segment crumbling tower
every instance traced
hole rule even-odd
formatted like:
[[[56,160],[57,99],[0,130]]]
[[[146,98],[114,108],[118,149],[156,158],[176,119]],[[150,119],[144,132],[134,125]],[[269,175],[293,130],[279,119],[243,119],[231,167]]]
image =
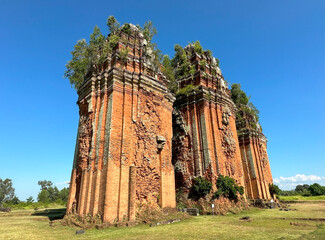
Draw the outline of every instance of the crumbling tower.
[[[173,163],[175,167],[176,187],[187,191],[190,189],[193,177],[203,176],[214,183],[220,174],[234,178],[239,185],[244,186],[244,181],[243,170],[238,141],[235,120],[236,107],[231,99],[230,92],[221,73],[217,60],[207,51],[202,51],[199,54],[195,49],[194,45],[190,44],[184,48],[184,50],[191,69],[190,73],[178,80],[179,89],[176,100],[174,104],[173,121]]]
[[[120,31],[118,42],[104,64],[103,71],[89,73],[82,86],[78,89],[79,123],[75,153],[71,178],[67,213],[74,212],[81,215],[89,214],[93,215],[100,214],[105,222],[121,221],[125,220],[134,221],[137,205],[142,203],[158,205],[162,207],[175,207],[174,167],[171,162],[172,152],[172,107],[174,98],[167,89],[167,80],[160,72],[154,61],[153,50],[136,26],[129,24],[127,32]]]
[[[262,129],[254,116],[244,111],[240,110],[237,112],[238,117],[236,121],[238,135],[238,139],[240,147],[241,154],[245,179],[245,183],[246,193],[249,199],[258,199],[267,200],[272,199],[269,189],[269,185],[273,183],[273,181],[270,167],[267,152],[267,140],[263,133],[262,134]]]

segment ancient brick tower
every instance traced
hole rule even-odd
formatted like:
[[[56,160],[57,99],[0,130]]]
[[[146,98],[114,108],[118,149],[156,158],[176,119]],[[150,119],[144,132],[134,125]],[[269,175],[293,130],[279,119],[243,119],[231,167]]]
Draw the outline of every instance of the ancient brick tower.
[[[243,165],[245,180],[246,193],[249,199],[262,199],[267,200],[272,199],[269,189],[269,184],[273,184],[273,181],[270,167],[267,152],[267,140],[263,133],[261,128],[255,117],[243,111],[239,110],[238,113],[242,121],[237,120],[236,122],[238,134],[238,137]]]
[[[109,222],[126,220],[130,221],[134,220],[138,204],[143,203],[160,205],[162,207],[175,207],[175,191],[174,168],[171,162],[172,154],[172,106],[174,98],[167,89],[167,79],[155,67],[153,62],[152,49],[135,26],[131,25],[130,34],[120,33],[120,40],[110,55],[103,71],[88,77],[78,91],[79,97],[78,101],[80,118],[70,188],[70,192],[67,209],[68,213],[75,212],[81,215],[89,214],[93,215],[100,214],[105,222]],[[127,54],[123,58],[123,52]]]
[[[191,44],[185,47],[186,55],[194,71],[178,81],[180,91],[174,104],[173,121],[173,163],[175,167],[176,186],[186,192],[190,189],[193,177],[203,176],[213,182],[213,187],[219,174],[225,175],[234,178],[239,185],[244,186],[244,180],[243,169],[237,135],[235,120],[236,107],[231,99],[230,92],[225,83],[222,75],[217,63],[216,59],[207,52],[199,54],[195,51],[194,46]]]

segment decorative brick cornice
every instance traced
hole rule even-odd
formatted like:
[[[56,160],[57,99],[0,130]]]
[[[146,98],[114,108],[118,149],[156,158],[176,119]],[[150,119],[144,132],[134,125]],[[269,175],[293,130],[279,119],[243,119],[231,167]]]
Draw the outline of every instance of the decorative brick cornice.
[[[94,88],[94,86],[100,86],[100,90],[101,92],[105,90],[105,83],[108,89],[116,82],[123,84],[137,85],[139,88],[143,88],[148,90],[157,92],[161,93],[165,93],[165,96],[171,103],[174,102],[175,98],[169,91],[165,85],[162,81],[155,78],[146,74],[142,73],[131,72],[125,69],[121,69],[113,66],[110,70],[106,70],[97,75],[93,75],[92,77],[88,78],[80,88],[78,92],[79,99],[87,98],[90,94]],[[103,78],[106,81],[102,81]]]
[[[208,88],[204,86],[200,85],[197,89],[194,89],[186,95],[181,95],[177,97],[174,106],[180,108],[184,107],[184,106],[192,104],[199,103],[203,101],[212,103],[216,105],[227,106],[228,106],[232,113],[235,114],[236,110],[236,106],[235,105],[228,95],[221,91],[216,89]]]
[[[244,129],[237,132],[239,141],[240,144],[245,143],[243,144],[248,144],[254,141],[261,141],[267,143],[268,140],[267,139],[263,133],[257,130],[248,129]]]

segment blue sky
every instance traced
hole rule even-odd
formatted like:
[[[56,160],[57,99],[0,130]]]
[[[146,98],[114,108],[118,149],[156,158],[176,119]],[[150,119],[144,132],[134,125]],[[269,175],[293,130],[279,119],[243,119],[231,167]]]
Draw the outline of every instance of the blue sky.
[[[204,48],[211,49],[215,57],[219,58],[224,77],[231,83],[240,83],[260,112],[260,119],[264,132],[268,139],[268,152],[273,176],[280,187],[289,188],[299,183],[310,183],[317,181],[325,185],[325,30],[325,0],[304,1],[299,0],[263,1],[259,0],[189,1],[65,1],[32,1],[2,0],[0,11],[0,53],[1,108],[0,127],[0,178],[11,178],[19,198],[23,200],[31,195],[36,198],[39,188],[36,181],[45,179],[53,181],[58,187],[63,187],[70,178],[78,120],[77,95],[67,79],[62,79],[66,63],[70,58],[70,52],[78,39],[87,38],[96,24],[107,34],[106,19],[109,15],[114,15],[120,23],[130,22],[142,24],[148,20],[152,20],[159,33],[154,40],[165,54],[173,55],[173,46],[177,43],[184,46],[189,42],[199,40]]]

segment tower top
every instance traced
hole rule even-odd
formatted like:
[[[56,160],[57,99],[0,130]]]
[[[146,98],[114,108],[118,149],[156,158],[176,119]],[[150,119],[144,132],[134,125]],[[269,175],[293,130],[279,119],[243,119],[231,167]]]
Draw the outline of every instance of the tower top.
[[[212,55],[212,51],[203,49],[199,41],[195,41],[197,42],[189,43],[186,47],[182,48],[179,44],[175,46],[175,56],[172,61],[173,66],[175,70],[175,76],[177,80],[180,89],[184,88],[190,85],[195,86],[203,86],[212,90],[218,89],[225,92],[229,95],[229,90],[222,74],[221,70],[219,66],[219,60]]]
[[[88,71],[83,83],[78,90],[79,98],[83,98],[85,92],[89,93],[91,85],[103,84],[108,78],[108,84],[111,75],[119,76],[118,80],[131,82],[138,81],[141,86],[150,89],[158,90],[167,94],[167,95],[171,95],[167,86],[169,81],[161,71],[161,64],[159,61],[159,51],[154,44],[150,42],[150,37],[146,37],[147,32],[134,24],[126,23],[120,27],[115,32],[111,32],[105,39],[98,52],[98,58],[104,58],[100,64],[89,66]],[[172,101],[172,96],[169,97]]]

